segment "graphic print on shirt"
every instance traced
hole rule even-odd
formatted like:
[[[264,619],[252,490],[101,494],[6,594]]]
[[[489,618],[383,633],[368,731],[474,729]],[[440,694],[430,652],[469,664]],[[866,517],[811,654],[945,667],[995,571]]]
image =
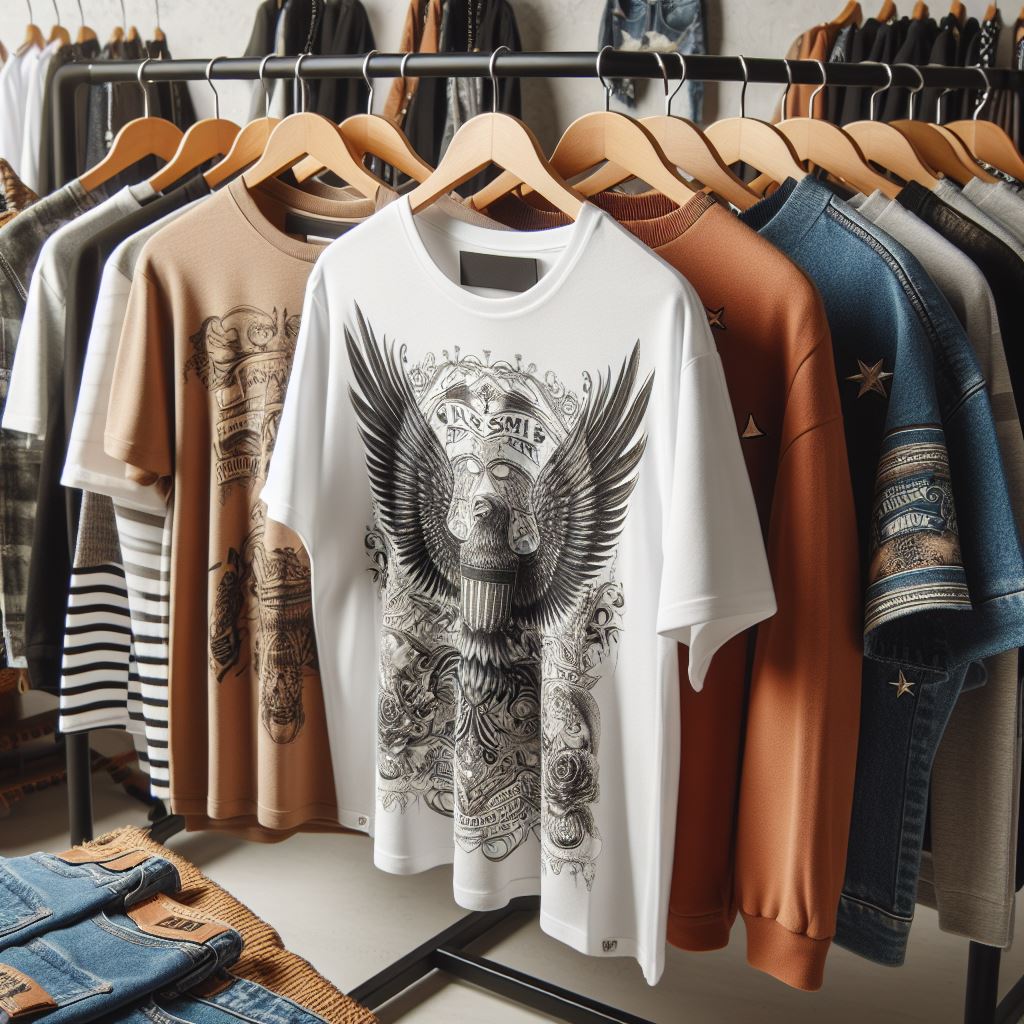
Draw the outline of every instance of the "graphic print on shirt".
[[[209,571],[216,574],[216,595],[209,625],[210,670],[221,683],[246,671],[250,651],[257,669],[261,722],[273,741],[280,744],[294,742],[304,726],[303,691],[305,673],[318,671],[312,622],[310,562],[303,545],[267,543],[266,507],[258,497],[260,483],[265,480],[276,439],[301,318],[275,308],[271,314],[244,304],[221,316],[208,318],[190,339],[194,352],[185,365],[185,375],[194,372],[217,400],[214,443],[215,471],[220,500],[224,504],[233,488],[243,487],[249,502],[249,527],[239,548],[231,546]],[[282,528],[274,524],[269,528],[280,538]]]
[[[416,801],[452,818],[459,848],[501,861],[539,831],[543,864],[557,874],[565,870],[592,886],[601,842],[592,807],[598,799],[599,708],[593,692],[601,665],[616,647],[625,600],[614,574],[615,551],[647,438],[639,432],[653,388],[653,374],[638,386],[638,342],[616,376],[583,374],[582,400],[553,374],[526,365],[449,351],[408,368],[405,347],[378,341],[357,308],[359,339],[345,332],[355,386],[350,391],[363,438],[376,520],[365,541],[383,599],[383,636],[379,682],[378,787],[383,809],[403,811]]]

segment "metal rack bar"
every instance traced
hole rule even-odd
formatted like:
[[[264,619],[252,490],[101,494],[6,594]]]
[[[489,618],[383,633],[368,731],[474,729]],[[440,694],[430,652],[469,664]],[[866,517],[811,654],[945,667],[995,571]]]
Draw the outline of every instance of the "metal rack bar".
[[[527,898],[498,911],[470,914],[349,993],[372,1010],[404,991],[437,969],[572,1024],[651,1024],[646,1020],[465,951],[465,947],[517,913],[536,910],[537,898]],[[311,56],[302,61],[303,78],[356,78],[367,70],[371,77],[488,77],[490,55],[485,53],[412,54],[403,69],[403,54],[377,54],[364,69],[364,55]],[[89,85],[136,81],[138,62],[69,63],[56,72],[53,108],[53,133],[58,185],[74,177],[75,127],[72,112],[76,90]],[[1001,950],[971,942],[966,983],[964,1024],[1015,1024],[1024,1018],[1024,977],[1015,984],[1001,1004],[997,1002]],[[974,68],[894,65],[889,73],[882,65],[866,63],[829,63],[828,85],[866,88],[887,85],[910,88],[979,89],[979,75]],[[685,59],[688,80],[769,84],[821,84],[821,72],[816,62],[795,60],[785,63],[779,59],[747,58],[745,72],[738,56],[693,55]],[[592,51],[565,52],[512,52],[499,57],[495,70],[499,77],[538,78],[597,78],[597,53]],[[88,733],[67,736],[69,811],[72,842],[79,843],[92,837],[92,799]],[[612,78],[661,78],[662,72],[656,57],[646,52],[608,52],[601,70]],[[147,83],[203,80],[207,74],[207,60],[168,60],[149,63],[144,76]],[[258,80],[260,73],[260,58],[231,58],[218,61],[209,74],[216,80]],[[1024,91],[1024,72],[993,68],[985,69],[991,88]],[[275,80],[294,77],[296,57],[275,57],[266,62],[264,76]],[[167,816],[154,823],[153,834],[165,840],[183,826],[182,818]],[[681,70],[677,61],[666,61],[669,77],[678,79]]]

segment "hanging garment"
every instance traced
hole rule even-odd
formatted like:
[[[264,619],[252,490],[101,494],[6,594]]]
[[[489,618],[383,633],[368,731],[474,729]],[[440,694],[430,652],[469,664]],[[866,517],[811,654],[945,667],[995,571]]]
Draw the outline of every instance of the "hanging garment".
[[[1012,936],[1018,801],[1020,784],[1018,654],[1012,650],[985,661],[985,685],[962,692],[942,739],[932,770],[930,848],[923,852],[918,902],[938,909],[940,928],[989,945],[1007,946]],[[1003,464],[1019,525],[1024,509],[1024,445],[1000,331],[996,301],[980,269],[960,249],[899,204],[876,193],[859,204],[860,212],[911,250],[942,291],[966,331],[977,356],[989,392]],[[1019,277],[1024,278],[1024,267],[1018,259]]]
[[[443,5],[442,0],[411,0],[406,15],[398,50],[403,53],[433,54],[438,52]],[[392,80],[382,114],[399,128],[405,128],[409,109],[419,84],[419,79],[398,77]]]
[[[961,27],[959,20],[952,14],[946,14],[938,24],[938,30],[926,63],[957,66],[960,43]],[[915,116],[922,120],[936,122],[939,102],[945,91],[943,88],[925,87],[918,95],[915,111]],[[952,111],[952,106],[947,107],[948,97],[942,98],[943,121],[956,119],[947,115]]]
[[[394,873],[410,873],[453,862],[455,900],[474,911],[498,907],[514,896],[540,892],[542,929],[588,955],[634,956],[652,984],[662,973],[671,852],[678,776],[678,667],[675,648],[657,636],[690,643],[690,683],[700,689],[714,652],[738,632],[775,612],[761,534],[721,369],[703,307],[687,283],[590,203],[572,226],[523,235],[468,224],[432,207],[415,216],[401,198],[324,254],[311,277],[295,369],[265,492],[269,514],[305,537],[314,571],[314,600],[340,804],[372,816],[375,864]],[[476,252],[514,256],[537,268],[538,284],[509,295],[459,286],[459,259]],[[385,255],[406,300],[395,304],[392,284],[369,271]],[[636,268],[627,304],[616,287],[624,265]],[[376,759],[363,729],[367,717],[377,720]],[[377,676],[378,702],[357,682]]]
[[[253,58],[261,58],[268,55],[281,54],[277,47],[277,28],[284,0],[263,0],[257,8],[249,40],[242,56]],[[265,108],[265,95],[263,83],[257,81],[252,84],[248,118],[250,121],[263,116]],[[278,89],[279,83],[275,80],[266,83],[272,94]]]
[[[959,212],[999,239],[1016,252],[1024,260],[1024,243],[1007,224],[990,216],[966,197],[962,189],[950,180],[943,178],[932,191],[936,198]]]
[[[187,130],[196,120],[196,113],[187,82],[178,81],[156,83],[147,87],[152,91],[150,110],[151,116],[168,119],[183,131]],[[170,60],[172,57],[167,38],[146,41],[144,55],[153,60]]]
[[[173,492],[170,712],[171,805],[175,813],[217,819],[247,818],[265,830],[339,826],[310,605],[310,568],[303,546],[293,533],[268,520],[258,492],[273,450],[300,319],[306,279],[324,245],[297,239],[282,231],[289,208],[313,217],[362,218],[374,211],[373,203],[330,200],[271,181],[253,194],[238,180],[165,227],[147,243],[136,270],[114,373],[105,434],[106,453],[131,467],[133,478]],[[365,828],[365,822],[347,818],[342,807],[341,824]]]
[[[611,46],[618,50],[686,54],[707,53],[705,21],[706,17],[702,0],[606,0],[599,32],[598,49]],[[689,100],[689,119],[699,122],[703,120],[703,81],[691,80],[687,83]],[[629,107],[636,106],[635,79],[617,79],[612,81],[613,91],[618,99]]]
[[[828,60],[829,64],[850,62],[856,37],[860,30],[853,24],[844,27],[838,34],[829,54]],[[834,124],[839,123],[845,98],[846,87],[831,86],[825,93],[826,104],[825,119]]]
[[[24,100],[23,131],[18,164],[20,176],[31,189],[38,190],[40,185],[41,140],[44,130],[49,130],[50,126],[43,123],[43,109],[45,86],[50,65],[61,47],[59,40],[55,40],[33,54],[29,59],[29,68],[27,72],[27,86]]]
[[[0,200],[3,208],[0,214],[0,228],[9,222],[39,199],[38,195],[25,185],[6,161],[0,158]]]
[[[876,18],[867,18],[860,27],[855,29],[848,58],[849,63],[859,63],[867,60],[881,25]],[[847,86],[841,90],[842,102],[838,119],[835,123],[843,125],[863,118],[862,110],[864,103],[865,91],[862,87]],[[827,92],[832,92],[831,87]]]
[[[0,429],[0,465],[6,482],[0,490],[0,605],[3,613],[4,646],[8,665],[25,668],[25,606],[42,444],[37,440]],[[31,279],[43,244],[62,226],[108,198],[104,187],[88,194],[76,180],[63,188],[43,198],[0,230],[0,267],[6,286],[0,290],[0,312],[5,328],[0,347],[0,407],[5,412],[10,393],[11,377]]]
[[[703,194],[679,208],[657,193],[638,197],[608,191],[592,199],[685,276],[698,291],[722,359],[734,415],[767,544],[779,611],[755,633],[737,638],[717,652],[702,693],[684,687],[681,694],[681,764],[668,938],[672,944],[694,952],[725,947],[739,907],[748,930],[748,961],[796,988],[819,988],[839,899],[854,781],[861,674],[860,604],[856,528],[829,330],[821,300],[805,275],[776,249]],[[564,215],[539,211],[513,195],[488,209],[490,215],[521,230],[564,224]],[[809,479],[816,480],[814,503],[802,500]]]
[[[962,188],[962,195],[993,220],[1002,225],[1013,233],[1023,247],[1024,245],[1024,199],[1018,189],[1005,182],[987,183],[977,179],[972,179]]]
[[[1024,586],[1024,562],[1011,513],[989,401],[968,339],[935,285],[905,249],[809,177],[796,184],[790,182],[741,216],[806,269],[821,289],[832,331],[861,537],[865,597],[865,635],[860,738],[845,882],[837,922],[836,943],[879,963],[901,964],[914,911],[932,760],[971,663],[1021,645],[1024,625],[1016,611],[1017,594]],[[918,515],[922,495],[928,494],[928,515]],[[904,379],[913,379],[913,390],[903,390]]]
[[[920,19],[911,19],[905,36],[891,63],[895,64],[908,63],[917,66],[927,63],[939,32],[936,22],[931,17]],[[894,86],[885,91],[876,103],[877,115],[881,120],[888,121],[909,117],[910,89]]]
[[[325,23],[325,30],[330,27],[331,35],[323,35],[321,52],[333,54],[353,54],[368,53],[376,48],[371,25],[364,6],[357,0],[335,0],[327,9],[333,16],[331,24]],[[313,109],[337,123],[356,113],[365,112],[370,94],[363,79],[359,77],[350,79],[325,79],[320,82]]]
[[[91,86],[88,91],[88,110],[86,122],[86,146],[84,163],[79,169],[79,173],[97,164],[106,155],[117,133],[123,125],[133,118],[141,116],[143,108],[142,96],[137,83],[105,83]],[[99,60],[123,60],[142,61],[142,44],[140,39],[125,39],[108,41],[99,55]]]
[[[30,83],[35,72],[39,48],[31,45],[20,48],[11,55],[0,71],[0,107],[3,111],[3,116],[0,120],[0,158],[5,159],[19,174],[25,123],[25,110]]]

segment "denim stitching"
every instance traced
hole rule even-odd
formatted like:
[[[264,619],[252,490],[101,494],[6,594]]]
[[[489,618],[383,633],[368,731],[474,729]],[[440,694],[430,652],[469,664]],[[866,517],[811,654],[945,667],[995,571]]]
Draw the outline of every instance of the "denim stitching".
[[[908,924],[912,923],[913,918],[899,915],[879,907],[874,904],[858,898],[843,891],[841,899],[857,904],[864,909],[873,911],[886,917],[892,920]]]
[[[38,938],[28,943],[25,948],[45,962],[55,970],[76,979],[86,979],[78,981],[79,985],[91,983],[96,987],[91,989],[87,988],[83,989],[82,995],[77,998],[113,991],[113,986],[72,961],[58,949],[52,946],[42,938]]]

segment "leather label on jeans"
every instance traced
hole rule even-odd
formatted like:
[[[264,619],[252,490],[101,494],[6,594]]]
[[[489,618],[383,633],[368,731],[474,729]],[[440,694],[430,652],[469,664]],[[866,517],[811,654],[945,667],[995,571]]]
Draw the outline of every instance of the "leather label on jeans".
[[[128,911],[128,915],[143,932],[158,937],[175,941],[190,941],[196,943],[204,943],[231,930],[227,924],[208,917],[163,895],[156,895]]]
[[[50,994],[29,976],[6,964],[0,964],[0,1009],[10,1020],[20,1020],[32,1015],[57,1008],[57,1004]]]
[[[98,852],[78,847],[56,855],[61,860],[68,864],[75,865],[90,863],[100,864],[111,871],[120,872],[127,871],[149,860],[152,854],[142,849],[112,854],[108,851]]]

